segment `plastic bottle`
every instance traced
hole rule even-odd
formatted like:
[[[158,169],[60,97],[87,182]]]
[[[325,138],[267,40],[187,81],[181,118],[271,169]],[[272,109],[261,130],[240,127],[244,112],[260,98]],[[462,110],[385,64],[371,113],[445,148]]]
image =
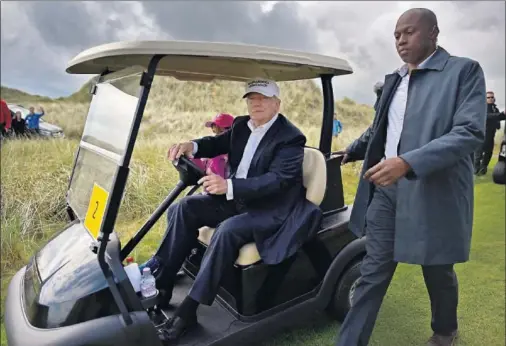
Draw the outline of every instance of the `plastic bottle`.
[[[156,285],[156,281],[154,277],[151,273],[151,271],[149,267],[147,267],[143,269],[142,276],[140,284],[141,292],[143,298],[149,298],[155,296],[157,293]]]
[[[140,286],[141,280],[141,274],[139,270],[139,267],[137,263],[134,263],[134,261],[132,257],[128,257],[126,261],[127,265],[124,269],[135,291],[136,292],[140,292],[141,288]]]

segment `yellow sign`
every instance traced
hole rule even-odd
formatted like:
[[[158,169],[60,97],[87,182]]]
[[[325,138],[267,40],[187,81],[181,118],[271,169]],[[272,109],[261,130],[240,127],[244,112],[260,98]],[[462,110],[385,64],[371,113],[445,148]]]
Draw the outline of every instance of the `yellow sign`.
[[[97,184],[95,182],[91,195],[89,205],[86,215],[84,225],[93,237],[95,240],[98,237],[102,223],[105,211],[108,198],[108,192]]]

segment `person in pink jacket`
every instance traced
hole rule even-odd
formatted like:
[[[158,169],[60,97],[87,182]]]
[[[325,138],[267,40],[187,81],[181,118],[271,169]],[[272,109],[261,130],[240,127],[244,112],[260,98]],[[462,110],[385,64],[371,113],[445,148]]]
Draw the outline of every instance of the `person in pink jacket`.
[[[228,156],[225,154],[212,158],[208,158],[198,159],[192,158],[191,160],[195,163],[202,169],[207,172],[209,171],[226,179],[228,176]],[[205,126],[211,129],[215,135],[217,135],[229,129],[232,125],[234,118],[232,115],[224,113],[218,113],[214,118],[214,119],[205,123]]]

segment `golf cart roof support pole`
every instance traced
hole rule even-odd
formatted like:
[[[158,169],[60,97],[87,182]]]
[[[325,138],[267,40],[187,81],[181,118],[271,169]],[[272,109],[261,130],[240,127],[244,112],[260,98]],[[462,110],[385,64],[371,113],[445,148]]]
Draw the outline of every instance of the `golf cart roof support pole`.
[[[98,255],[98,262],[108,282],[109,288],[125,322],[128,326],[133,322],[124,300],[114,280],[112,271],[105,259],[105,255],[107,244],[109,240],[109,235],[113,230],[119,208],[121,202],[129,171],[129,164],[144,111],[147,101],[152,81],[155,74],[158,63],[163,56],[155,55],[151,60],[147,70],[143,75],[141,81],[142,86],[133,124],[130,136],[123,160],[119,166],[114,180],[113,187],[108,205],[106,207],[106,213],[103,221],[98,239],[99,244]]]
[[[152,58],[148,66],[147,72],[144,73],[141,78],[141,86],[142,84],[141,96],[137,106],[136,112],[136,116],[133,123],[132,128],[125,153],[123,159],[122,166],[128,167],[130,162],[140,125],[147,101],[152,82],[154,78],[159,61],[165,56],[163,55],[156,55],[152,57]]]
[[[331,153],[332,139],[332,135],[334,112],[334,97],[333,92],[332,81],[333,75],[322,75],[321,78],[322,83],[323,101],[323,116],[320,139],[319,149],[324,155],[327,159]]]

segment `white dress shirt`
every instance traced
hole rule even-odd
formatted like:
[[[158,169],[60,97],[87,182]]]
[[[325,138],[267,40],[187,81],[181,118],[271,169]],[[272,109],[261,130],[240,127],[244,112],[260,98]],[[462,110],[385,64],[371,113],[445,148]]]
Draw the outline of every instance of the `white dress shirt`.
[[[260,142],[264,136],[278,118],[278,114],[276,114],[270,121],[262,125],[255,127],[252,120],[250,119],[247,124],[251,131],[251,133],[246,144],[243,155],[236,172],[235,179],[243,179],[247,178],[248,173],[252,160]],[[226,196],[227,200],[231,200],[234,198],[233,191],[233,185],[231,179],[227,179],[227,191]],[[194,149],[193,154],[197,152],[198,148],[197,144],[193,142]]]
[[[408,72],[408,66],[404,64],[398,71],[402,78],[402,79],[396,90],[391,102],[388,112],[388,119],[387,132],[384,155],[386,159],[398,156],[398,146],[403,126],[405,112],[407,103],[407,99],[409,87],[409,82],[410,76]],[[419,64],[418,68],[422,68],[435,53],[435,50],[431,55],[420,64]]]

